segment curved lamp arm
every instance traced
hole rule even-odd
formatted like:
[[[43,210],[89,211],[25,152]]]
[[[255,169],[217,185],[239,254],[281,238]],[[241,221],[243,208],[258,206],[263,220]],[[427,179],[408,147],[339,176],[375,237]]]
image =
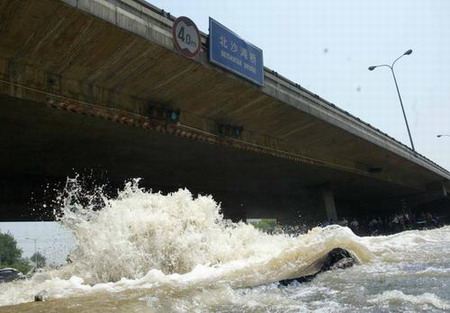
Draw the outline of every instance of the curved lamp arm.
[[[394,68],[393,68],[396,62],[401,58],[406,55],[410,55],[412,53],[412,49],[408,49],[410,50],[405,51],[402,55],[395,59],[392,65],[384,64],[379,65],[371,66],[368,68],[371,72],[372,71],[378,67],[388,67],[391,71],[394,80],[398,95],[402,111],[407,129],[409,138],[410,140],[412,150],[415,151],[415,149],[412,137],[404,108],[397,81],[396,76],[395,78]],[[440,137],[439,134],[438,137]]]

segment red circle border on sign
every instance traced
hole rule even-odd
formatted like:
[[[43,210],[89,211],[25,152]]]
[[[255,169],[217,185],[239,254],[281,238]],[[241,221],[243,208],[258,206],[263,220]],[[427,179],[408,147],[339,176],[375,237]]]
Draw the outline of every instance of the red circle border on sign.
[[[202,45],[200,33],[196,25],[192,20],[187,17],[183,16],[176,18],[173,24],[172,29],[172,37],[175,46],[180,53],[189,58],[194,58],[198,56],[200,52],[201,46]],[[199,41],[197,49],[192,53],[187,49],[185,49],[181,48],[177,41],[176,37],[176,33],[175,30],[178,24],[183,21],[184,21],[187,26],[193,26],[197,34]]]

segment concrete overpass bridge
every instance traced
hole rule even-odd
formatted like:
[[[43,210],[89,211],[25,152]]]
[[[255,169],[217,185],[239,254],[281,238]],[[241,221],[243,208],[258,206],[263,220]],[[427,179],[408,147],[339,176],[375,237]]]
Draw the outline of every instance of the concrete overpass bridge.
[[[249,217],[275,217],[295,223],[299,215],[312,219],[335,218],[346,214],[364,215],[382,211],[398,211],[403,206],[419,209],[423,205],[432,204],[448,210],[449,172],[385,134],[273,71],[265,67],[265,84],[260,87],[210,63],[208,59],[207,35],[202,34],[202,52],[193,61],[178,53],[172,41],[173,16],[140,0],[7,0],[0,3],[0,220],[48,219],[50,215],[32,210],[35,204],[45,200],[45,185],[64,181],[67,176],[90,168],[108,178],[112,185],[120,186],[126,178],[142,177],[144,186],[168,192],[185,186],[195,193],[209,193],[222,203],[225,215],[234,219]],[[235,125],[244,128],[236,137],[221,132],[221,125]],[[172,121],[163,115],[163,110],[174,110],[180,113],[179,121]]]

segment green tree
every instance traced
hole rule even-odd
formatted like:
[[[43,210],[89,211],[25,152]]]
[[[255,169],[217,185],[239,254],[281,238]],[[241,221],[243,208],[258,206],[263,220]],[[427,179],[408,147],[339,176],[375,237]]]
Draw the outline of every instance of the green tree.
[[[265,232],[270,232],[274,230],[277,225],[276,219],[261,219],[261,220],[254,222],[251,223],[254,227],[261,230]]]
[[[11,234],[7,233],[0,233],[0,264],[12,264],[16,262],[20,259],[22,254],[22,250],[17,247],[17,243],[15,239]]]
[[[30,265],[27,260],[22,258],[22,250],[17,247],[17,243],[15,239],[11,234],[7,233],[0,233],[0,268],[11,267],[16,269],[25,274],[29,272],[32,267]]]
[[[40,252],[36,252],[31,256],[30,260],[36,264],[36,268],[41,268],[45,266],[46,264],[46,259]]]

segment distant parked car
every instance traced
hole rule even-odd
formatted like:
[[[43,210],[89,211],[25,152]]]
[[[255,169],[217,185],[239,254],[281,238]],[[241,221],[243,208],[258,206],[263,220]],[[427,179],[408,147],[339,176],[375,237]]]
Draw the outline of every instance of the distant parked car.
[[[0,283],[4,283],[12,281],[19,279],[24,279],[25,277],[22,273],[17,270],[13,268],[2,268],[4,269],[0,269]]]

